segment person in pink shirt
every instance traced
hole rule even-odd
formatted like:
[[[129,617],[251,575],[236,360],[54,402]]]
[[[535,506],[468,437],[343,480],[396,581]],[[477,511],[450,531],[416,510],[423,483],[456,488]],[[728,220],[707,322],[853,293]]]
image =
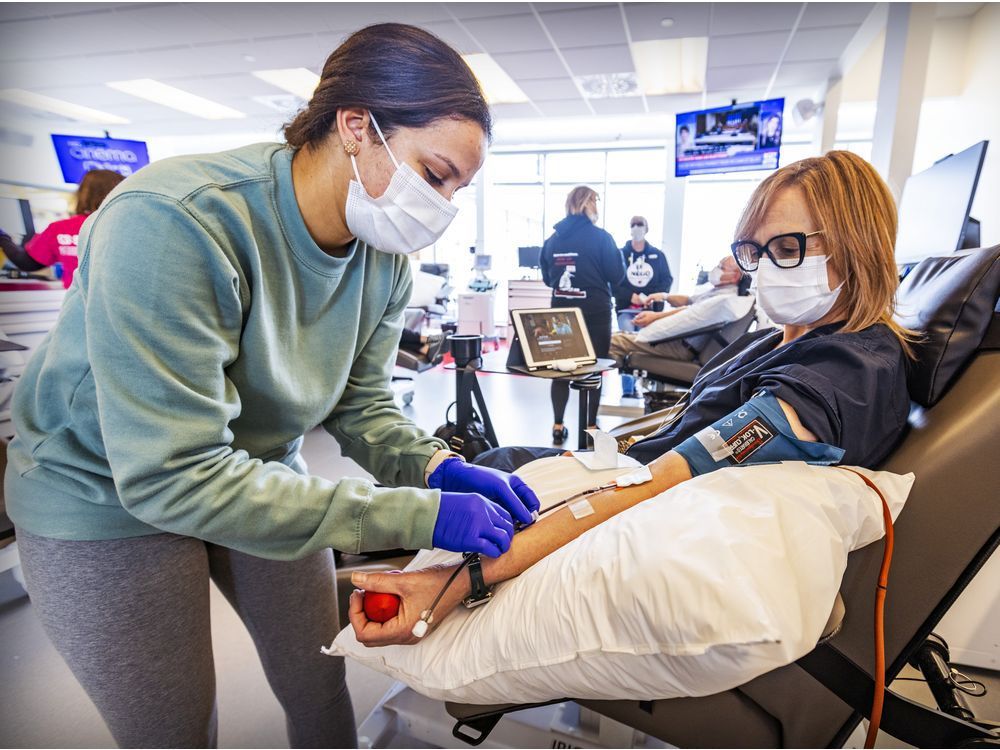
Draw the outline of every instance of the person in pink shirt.
[[[53,222],[43,231],[27,239],[22,249],[7,235],[0,236],[0,247],[11,262],[23,271],[33,271],[62,262],[63,271],[62,280],[65,288],[69,288],[78,264],[78,236],[82,226],[90,214],[97,210],[106,197],[124,178],[121,174],[108,170],[91,170],[84,175],[76,194],[76,212],[69,218]]]

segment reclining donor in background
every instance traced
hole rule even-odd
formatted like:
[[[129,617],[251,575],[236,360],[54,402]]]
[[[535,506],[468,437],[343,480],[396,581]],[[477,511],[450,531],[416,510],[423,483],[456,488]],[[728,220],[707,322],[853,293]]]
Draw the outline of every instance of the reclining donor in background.
[[[652,302],[662,301],[671,308],[660,311],[644,310],[634,317],[633,323],[639,332],[617,332],[612,336],[609,354],[621,369],[629,355],[640,353],[683,362],[694,362],[704,347],[709,336],[705,335],[681,338],[687,334],[718,324],[731,323],[747,315],[753,304],[753,298],[746,293],[749,279],[740,268],[731,254],[726,254],[709,273],[710,287],[692,295],[654,293],[646,297],[647,309]],[[623,396],[635,397],[634,380],[630,374],[622,372]]]
[[[780,169],[758,186],[739,220],[731,252],[741,270],[756,275],[757,303],[780,328],[747,333],[708,362],[691,388],[687,407],[650,435],[620,448],[649,468],[652,479],[640,485],[591,493],[586,515],[562,506],[516,535],[507,554],[482,561],[482,575],[488,585],[512,578],[599,524],[696,476],[724,468],[783,461],[875,467],[891,450],[902,434],[909,408],[904,368],[910,334],[892,320],[897,277],[894,256],[897,210],[888,188],[868,162],[849,152],[833,151],[822,157],[803,160]],[[352,594],[350,619],[358,641],[368,646],[414,643],[413,628],[454,572],[453,564],[395,574],[358,576],[354,585],[401,596],[399,615],[383,624],[366,619],[360,590]],[[475,462],[509,472],[535,459],[559,455],[559,450],[517,447],[495,449],[480,456]],[[433,609],[435,626],[470,592],[469,576],[459,576]]]

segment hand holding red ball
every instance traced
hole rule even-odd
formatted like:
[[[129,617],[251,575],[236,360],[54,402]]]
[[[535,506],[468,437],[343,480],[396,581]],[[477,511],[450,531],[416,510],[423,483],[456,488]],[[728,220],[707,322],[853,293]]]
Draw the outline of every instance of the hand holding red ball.
[[[363,605],[365,614],[370,621],[383,623],[396,617],[399,611],[400,599],[398,595],[388,593],[365,591]]]

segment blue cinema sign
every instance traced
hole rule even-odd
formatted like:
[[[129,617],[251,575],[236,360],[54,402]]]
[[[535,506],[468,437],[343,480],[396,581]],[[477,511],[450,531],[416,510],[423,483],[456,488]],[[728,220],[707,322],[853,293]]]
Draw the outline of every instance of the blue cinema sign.
[[[106,169],[128,176],[149,163],[147,147],[145,142],[139,141],[52,134],[52,139],[65,183],[79,183],[85,173],[94,169]]]

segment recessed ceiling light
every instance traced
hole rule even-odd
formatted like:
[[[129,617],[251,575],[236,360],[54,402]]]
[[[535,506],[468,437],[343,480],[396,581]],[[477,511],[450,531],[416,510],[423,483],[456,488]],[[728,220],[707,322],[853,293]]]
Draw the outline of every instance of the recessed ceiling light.
[[[641,96],[635,73],[631,72],[623,73],[599,74],[576,76],[574,79],[583,96],[589,99],[602,99]]]
[[[660,22],[661,27],[665,28],[669,28],[673,26],[675,22],[673,18],[663,18]]]
[[[488,53],[462,55],[463,59],[472,71],[482,87],[489,104],[529,102],[529,99],[511,77]]]
[[[0,99],[23,106],[57,114],[74,120],[99,124],[129,124],[129,120],[119,116],[17,88],[0,89]]]
[[[252,75],[285,91],[292,93],[306,101],[310,100],[320,80],[319,76],[310,70],[301,68],[277,69],[252,71]]]
[[[704,90],[706,70],[708,42],[708,37],[686,37],[681,38],[635,42],[631,43],[631,51],[641,89],[646,96],[683,93],[697,93]]]
[[[252,55],[248,54],[243,54],[242,59],[246,62],[251,63],[256,62],[256,57]]]
[[[237,119],[247,117],[244,113],[226,106],[152,79],[136,79],[132,80],[108,82],[107,87],[168,107],[210,120]]]

